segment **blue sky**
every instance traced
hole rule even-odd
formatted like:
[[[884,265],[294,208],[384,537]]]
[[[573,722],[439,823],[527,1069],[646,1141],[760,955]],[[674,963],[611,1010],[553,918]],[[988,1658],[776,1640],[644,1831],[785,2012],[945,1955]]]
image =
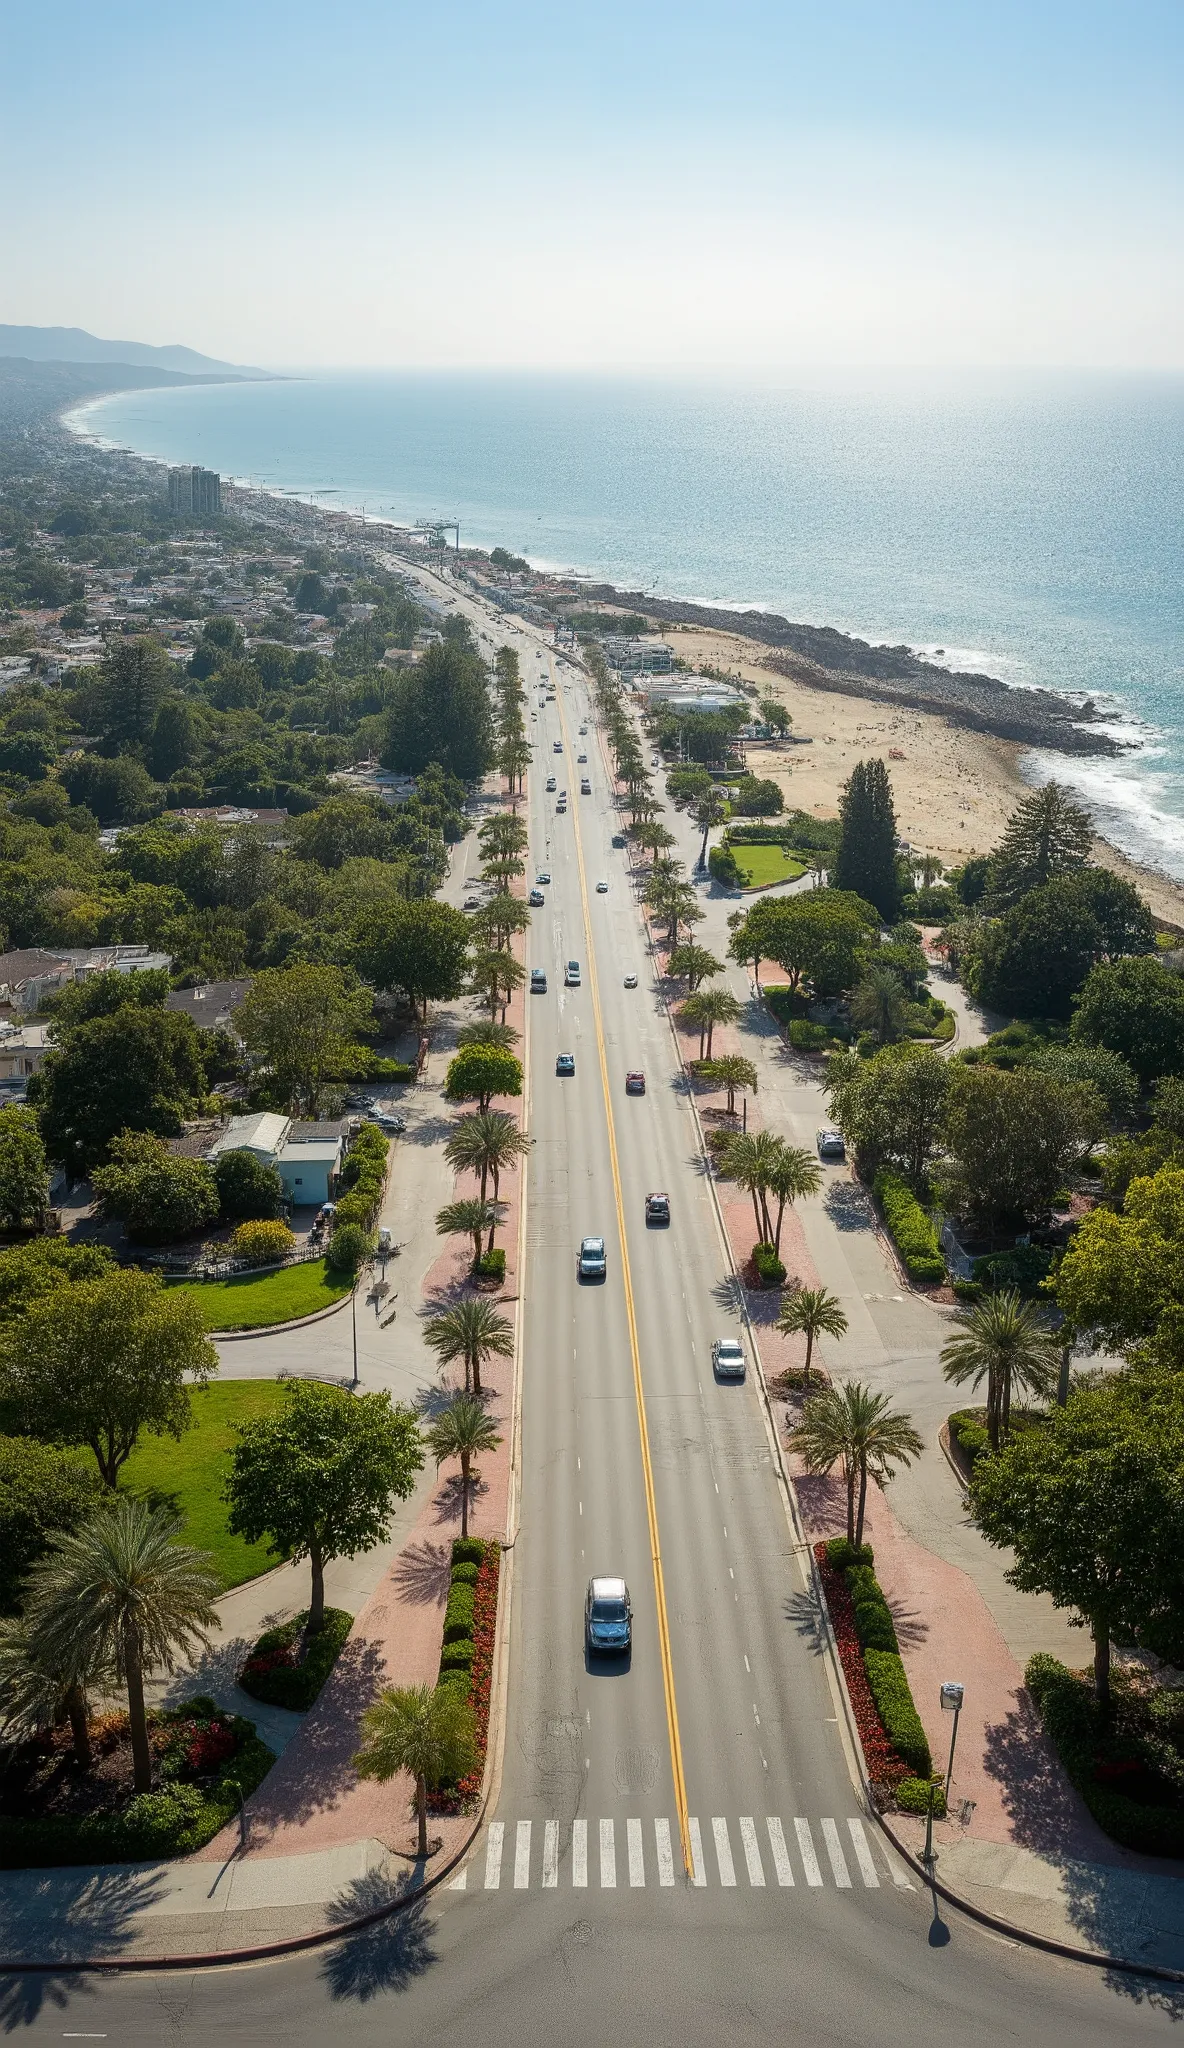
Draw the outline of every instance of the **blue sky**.
[[[853,363],[1182,365],[1181,99],[1184,10],[1177,0],[852,5],[852,0],[555,6],[355,0],[153,4],[0,1],[0,215],[0,319],[67,324],[279,365],[423,363],[760,367]]]

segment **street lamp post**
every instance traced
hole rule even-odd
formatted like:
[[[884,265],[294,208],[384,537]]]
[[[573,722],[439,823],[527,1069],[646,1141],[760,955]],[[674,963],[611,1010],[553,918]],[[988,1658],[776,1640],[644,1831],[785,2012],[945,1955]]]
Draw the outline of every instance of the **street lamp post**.
[[[959,1720],[964,1698],[964,1687],[961,1682],[947,1681],[940,1686],[940,1697],[942,1710],[953,1714],[953,1721],[949,1759],[945,1782],[945,1788],[948,1806],[949,1793]]]
[[[356,1307],[357,1279],[351,1292],[352,1349],[353,1369],[353,1376],[352,1383],[355,1390],[358,1385],[358,1363],[356,1317]]]

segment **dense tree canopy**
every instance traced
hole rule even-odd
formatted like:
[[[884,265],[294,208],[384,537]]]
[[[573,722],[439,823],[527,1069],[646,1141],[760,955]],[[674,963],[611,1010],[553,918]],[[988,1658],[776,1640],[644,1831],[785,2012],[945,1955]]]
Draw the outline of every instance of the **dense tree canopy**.
[[[1090,972],[1075,1006],[1072,1027],[1073,1037],[1086,1043],[1105,1046],[1124,1058],[1144,1085],[1161,1076],[1184,1074],[1184,978],[1150,956],[1097,966]]]
[[[256,976],[234,1019],[244,1043],[268,1068],[276,1093],[284,1101],[301,1105],[313,1116],[326,1083],[358,1071],[363,1061],[355,1038],[372,1021],[372,996],[351,976],[335,966],[302,964],[286,970],[268,969]]]
[[[968,978],[971,989],[987,1007],[1018,1015],[1069,1019],[1071,1004],[1093,967],[1101,961],[1154,950],[1154,922],[1132,885],[1099,868],[1083,868],[1027,890],[998,921],[984,925]]]
[[[893,923],[898,915],[900,894],[896,849],[897,828],[889,775],[882,759],[857,762],[840,797],[840,838],[831,871],[833,885],[872,904],[887,923]]]
[[[454,640],[429,648],[417,666],[398,672],[392,689],[383,747],[384,764],[416,773],[433,761],[465,780],[474,780],[490,768],[494,755],[492,715],[483,663],[473,650]]]
[[[29,1085],[29,1099],[38,1110],[47,1153],[77,1176],[106,1160],[113,1139],[122,1131],[149,1131],[165,1137],[178,1134],[185,1116],[193,1113],[206,1094],[206,1079],[195,1028],[186,1016],[158,1009],[128,1005],[109,1015],[99,1016],[69,1032],[63,1045],[52,1048]]]
[[[942,1129],[949,1157],[944,1176],[950,1201],[991,1217],[1019,1222],[1046,1214],[1053,1196],[1104,1126],[1104,1108],[1095,1090],[1088,1084],[1062,1082],[1051,1074],[1027,1066],[1008,1072],[985,1066],[956,1065],[951,1076]]]
[[[36,1115],[25,1107],[9,1106],[0,1110],[0,1226],[15,1228],[40,1216],[48,1200],[48,1180],[45,1151]]]
[[[378,989],[400,991],[426,1011],[429,1001],[448,1001],[460,995],[465,985],[471,932],[464,914],[450,905],[433,899],[388,904],[359,929],[358,962],[362,972]]]
[[[148,1132],[126,1132],[113,1138],[109,1164],[94,1169],[91,1177],[102,1215],[121,1221],[132,1241],[166,1244],[197,1233],[218,1219],[220,1204],[214,1173],[207,1161],[174,1156],[162,1139]]]

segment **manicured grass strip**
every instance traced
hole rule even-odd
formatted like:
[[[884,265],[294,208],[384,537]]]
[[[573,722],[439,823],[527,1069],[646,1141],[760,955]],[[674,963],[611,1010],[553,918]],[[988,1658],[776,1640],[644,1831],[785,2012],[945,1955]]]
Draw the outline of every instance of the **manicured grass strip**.
[[[739,866],[746,876],[745,887],[759,887],[798,879],[806,870],[805,864],[778,845],[749,845],[733,843],[732,850]]]
[[[225,1590],[274,1567],[277,1561],[263,1541],[253,1545],[226,1531],[227,1508],[220,1498],[234,1440],[234,1425],[271,1413],[284,1398],[282,1382],[272,1380],[216,1381],[191,1396],[195,1424],[178,1442],[167,1436],[144,1437],[125,1465],[121,1483],[130,1490],[159,1500],[184,1517],[183,1540],[211,1553]]]
[[[269,1327],[303,1317],[330,1306],[350,1290],[351,1276],[330,1272],[322,1259],[257,1276],[249,1274],[216,1281],[175,1283],[196,1296],[208,1331],[228,1331]]]

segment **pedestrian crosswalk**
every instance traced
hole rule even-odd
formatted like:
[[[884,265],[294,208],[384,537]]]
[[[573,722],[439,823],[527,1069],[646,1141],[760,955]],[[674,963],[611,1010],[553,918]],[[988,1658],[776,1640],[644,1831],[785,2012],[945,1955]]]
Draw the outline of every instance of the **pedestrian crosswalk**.
[[[491,1820],[471,1859],[451,1882],[452,1891],[475,1893],[601,1889],[605,1891],[673,1888],[686,1874],[678,1826],[667,1818],[576,1817],[572,1820]],[[689,1817],[690,1883],[694,1888],[751,1889],[878,1889],[882,1880],[901,1888],[913,1888],[903,1865],[874,1830],[857,1817],[819,1819],[743,1816]]]

